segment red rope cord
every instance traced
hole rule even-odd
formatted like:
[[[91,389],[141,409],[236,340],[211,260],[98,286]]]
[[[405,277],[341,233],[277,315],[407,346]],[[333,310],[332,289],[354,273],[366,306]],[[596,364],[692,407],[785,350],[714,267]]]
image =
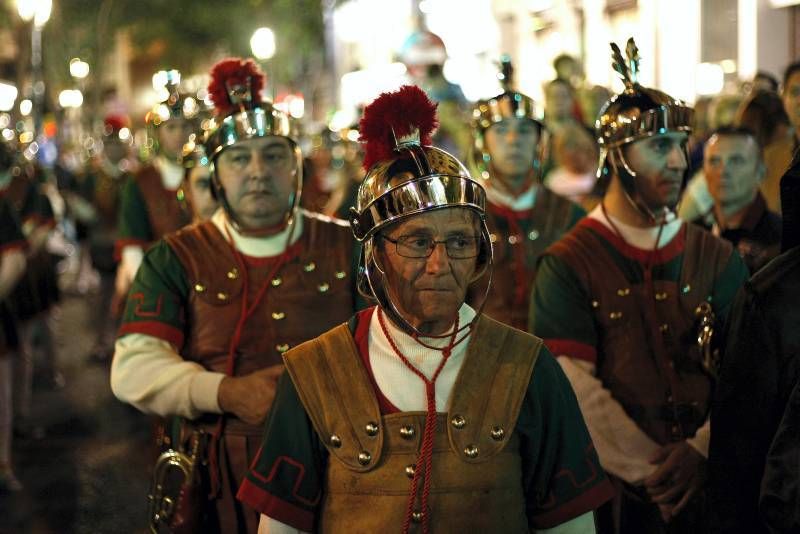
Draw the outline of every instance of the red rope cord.
[[[242,302],[240,316],[229,345],[226,363],[226,375],[233,376],[235,368],[236,350],[241,340],[245,324],[255,311],[265,295],[271,281],[290,256],[289,247],[277,256],[277,260],[253,300],[252,304],[248,306],[249,282],[247,267],[242,254],[235,247],[227,227],[228,242],[231,247],[242,277]],[[219,444],[224,428],[225,420],[224,413],[218,421],[209,444],[209,460],[211,495],[214,497],[219,494],[220,486],[219,459]]]
[[[379,307],[378,312],[379,322],[383,332],[395,353],[405,366],[422,380],[425,386],[427,407],[422,444],[413,476],[403,524],[403,534],[408,534],[420,478],[422,471],[419,466],[424,465],[425,475],[421,502],[422,522],[423,534],[429,534],[429,520],[428,501],[431,487],[432,471],[432,456],[436,422],[435,382],[449,358],[455,345],[467,337],[465,336],[457,342],[455,338],[459,331],[457,315],[450,341],[442,350],[442,358],[430,380],[418,369],[402,353],[391,336],[386,326],[383,314]]]

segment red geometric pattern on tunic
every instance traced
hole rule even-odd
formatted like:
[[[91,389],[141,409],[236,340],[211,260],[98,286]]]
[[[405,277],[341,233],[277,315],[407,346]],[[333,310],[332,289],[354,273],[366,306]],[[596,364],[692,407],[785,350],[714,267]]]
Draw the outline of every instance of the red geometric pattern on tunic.
[[[312,532],[314,525],[314,514],[269,493],[251,482],[248,478],[244,478],[236,497],[241,501],[260,513],[280,522],[305,532]]]
[[[158,317],[161,315],[163,300],[163,295],[160,294],[156,302],[155,309],[151,311],[142,310],[141,308],[144,303],[145,297],[141,291],[130,295],[129,299],[133,301],[138,301],[135,308],[134,313],[138,317]]]

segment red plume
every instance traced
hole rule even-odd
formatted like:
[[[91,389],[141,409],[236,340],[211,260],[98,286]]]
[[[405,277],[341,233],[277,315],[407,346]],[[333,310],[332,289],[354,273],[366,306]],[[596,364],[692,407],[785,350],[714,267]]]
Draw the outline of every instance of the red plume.
[[[244,60],[240,58],[227,58],[216,63],[210,72],[211,79],[207,88],[210,97],[214,104],[217,116],[226,116],[239,109],[238,105],[231,101],[229,89],[239,86],[246,87],[249,80],[249,87],[253,102],[260,102],[260,93],[265,83],[265,76],[254,61],[250,59]],[[245,102],[245,107],[252,107],[251,103]]]
[[[382,160],[391,159],[396,148],[395,137],[399,139],[412,133],[415,129],[419,131],[420,145],[430,145],[432,133],[438,125],[436,114],[437,104],[433,103],[421,89],[412,85],[404,85],[398,91],[383,93],[365,108],[359,127],[360,141],[366,143],[363,167],[368,170],[374,163]]]

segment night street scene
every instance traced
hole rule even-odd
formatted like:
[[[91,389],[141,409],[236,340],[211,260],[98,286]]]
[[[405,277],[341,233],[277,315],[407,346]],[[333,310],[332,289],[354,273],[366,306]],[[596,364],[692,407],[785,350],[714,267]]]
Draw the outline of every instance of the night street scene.
[[[800,532],[800,22],[800,0],[250,0],[242,1],[0,0],[0,534],[277,534],[328,533],[767,534]]]

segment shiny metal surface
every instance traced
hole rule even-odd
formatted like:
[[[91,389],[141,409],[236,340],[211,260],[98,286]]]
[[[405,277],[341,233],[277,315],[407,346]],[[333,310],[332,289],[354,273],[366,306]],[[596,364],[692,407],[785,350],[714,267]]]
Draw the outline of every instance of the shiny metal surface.
[[[446,152],[434,147],[413,145],[400,150],[396,159],[377,163],[369,171],[359,189],[355,208],[351,209],[350,221],[355,237],[360,241],[370,238],[381,229],[405,217],[439,208],[460,206],[475,209],[482,217],[485,210],[485,192],[458,160]]]
[[[259,137],[276,136],[291,137],[292,130],[290,118],[281,111],[274,109],[269,103],[265,103],[253,109],[231,114],[223,118],[218,118],[213,120],[206,135],[204,142],[209,157],[213,159],[226,147],[234,144],[240,141]]]
[[[597,140],[601,147],[613,148],[640,139],[669,132],[690,132],[693,115],[693,109],[686,104],[660,91],[635,84],[632,91],[627,91],[615,96],[604,105],[596,122]]]

